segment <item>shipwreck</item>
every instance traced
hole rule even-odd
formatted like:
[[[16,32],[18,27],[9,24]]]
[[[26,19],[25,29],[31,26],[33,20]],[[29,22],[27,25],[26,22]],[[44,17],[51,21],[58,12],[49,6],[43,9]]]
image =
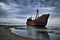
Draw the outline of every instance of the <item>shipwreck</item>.
[[[36,16],[34,20],[33,21],[31,17],[27,19],[26,25],[29,26],[36,26],[45,27],[47,25],[48,19],[50,14],[44,14],[40,16],[39,15],[39,10],[37,8],[36,12]]]

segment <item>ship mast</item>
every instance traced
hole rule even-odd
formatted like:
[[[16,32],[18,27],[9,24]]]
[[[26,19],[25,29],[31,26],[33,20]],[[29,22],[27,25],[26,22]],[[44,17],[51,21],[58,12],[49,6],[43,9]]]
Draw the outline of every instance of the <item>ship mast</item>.
[[[35,19],[37,19],[39,17],[39,13],[37,12],[39,12],[38,7],[36,11],[36,15]]]

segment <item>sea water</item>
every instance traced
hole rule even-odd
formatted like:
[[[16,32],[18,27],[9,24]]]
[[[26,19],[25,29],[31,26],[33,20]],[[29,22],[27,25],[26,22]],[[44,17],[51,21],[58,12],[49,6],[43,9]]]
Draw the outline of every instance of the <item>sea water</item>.
[[[17,35],[20,36],[30,38],[37,40],[60,40],[60,27],[58,26],[48,26],[45,28],[34,27],[28,26],[19,26],[21,27],[14,28],[10,28],[10,29],[12,33]]]

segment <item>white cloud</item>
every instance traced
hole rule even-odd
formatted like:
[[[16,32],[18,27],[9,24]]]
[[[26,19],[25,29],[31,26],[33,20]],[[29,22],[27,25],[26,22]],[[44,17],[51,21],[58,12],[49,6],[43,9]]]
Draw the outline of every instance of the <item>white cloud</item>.
[[[50,10],[54,10],[55,7],[43,7],[40,9]]]
[[[2,7],[4,9],[11,9],[11,7],[2,2],[0,2],[0,7]]]
[[[10,18],[0,18],[0,22],[6,22],[11,23],[15,24],[13,23],[17,24],[21,24],[25,22],[27,20],[22,19]]]
[[[22,9],[17,8],[17,5],[16,4],[8,5],[2,2],[1,1],[0,6],[1,8],[6,10],[8,12],[13,12],[11,13],[15,12],[13,13],[20,11]],[[14,7],[14,5],[15,5],[15,6]]]

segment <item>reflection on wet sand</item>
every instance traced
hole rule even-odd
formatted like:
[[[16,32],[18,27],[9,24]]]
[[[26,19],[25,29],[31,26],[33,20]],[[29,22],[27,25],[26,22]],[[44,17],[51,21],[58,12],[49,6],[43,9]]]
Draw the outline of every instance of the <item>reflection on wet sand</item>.
[[[46,29],[40,29],[32,27],[26,27],[28,28],[23,29],[25,28],[18,29],[14,28],[14,30],[11,30],[11,32],[17,35],[25,37],[30,38],[37,40],[50,40],[49,36],[47,31],[41,31]],[[22,29],[22,30],[21,31],[21,29]]]
[[[36,32],[37,34],[37,39],[44,40],[50,40],[49,36],[46,30],[46,32],[42,32],[38,31]]]
[[[35,29],[31,28],[33,27],[28,27],[28,35],[29,35],[31,36],[29,37],[34,36],[36,40],[50,40],[47,30],[45,32],[45,28],[41,29],[42,28],[38,29],[39,28]],[[43,32],[43,30],[44,30],[44,31]]]

